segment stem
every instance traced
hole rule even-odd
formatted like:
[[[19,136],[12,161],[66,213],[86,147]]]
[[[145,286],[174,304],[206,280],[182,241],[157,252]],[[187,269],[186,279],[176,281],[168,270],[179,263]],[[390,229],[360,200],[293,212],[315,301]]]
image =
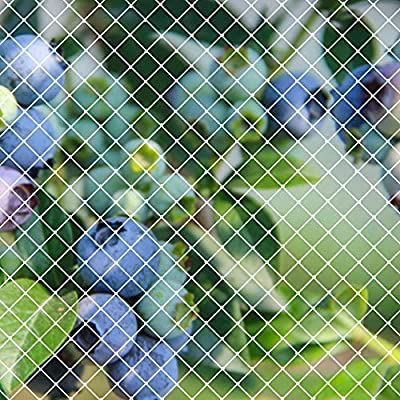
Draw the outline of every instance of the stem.
[[[320,16],[315,10],[313,10],[303,25],[302,24],[301,30],[298,34],[296,38],[287,51],[284,55],[282,59],[277,66],[272,72],[275,76],[279,74],[284,71],[285,64],[289,62],[293,55],[297,50],[303,43],[308,36],[311,29]]]
[[[383,356],[387,364],[394,365],[398,365],[400,362],[400,348],[394,344],[387,340],[381,337],[375,335],[363,326],[359,326],[354,329],[355,340],[364,345],[378,354]]]

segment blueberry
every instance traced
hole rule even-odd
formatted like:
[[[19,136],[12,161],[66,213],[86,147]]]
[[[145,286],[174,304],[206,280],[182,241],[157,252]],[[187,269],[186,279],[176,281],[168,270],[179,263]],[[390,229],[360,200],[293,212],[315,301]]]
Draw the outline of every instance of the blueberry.
[[[83,113],[88,113],[90,116],[99,121],[106,121],[111,117],[121,110],[124,106],[129,104],[129,93],[124,85],[123,80],[115,78],[109,75],[104,74],[99,76],[90,76],[83,82],[79,82],[73,93],[73,103],[72,108],[77,115],[81,115]]]
[[[284,136],[291,138],[300,139],[308,135],[315,134],[318,126],[326,110],[328,99],[327,93],[321,88],[321,84],[315,76],[309,73],[297,73],[284,72],[275,78],[273,78],[265,91],[263,97],[263,103],[268,112],[269,118],[269,128],[267,134],[270,137],[277,135]]]
[[[217,103],[215,103],[211,109],[207,119],[205,120],[205,124],[208,128],[209,134],[209,139],[206,145],[202,140],[201,146],[206,148],[207,144],[214,156],[218,159],[233,147],[235,143],[235,138],[230,129],[229,122],[232,115],[232,107],[222,100]],[[211,164],[215,163],[215,160],[211,163]]]
[[[339,136],[349,149],[356,150],[357,146],[368,153],[362,151],[361,158],[370,160],[373,154],[372,160],[382,161],[390,147],[390,141],[396,139],[398,128],[398,119],[400,115],[400,109],[397,105],[398,91],[395,87],[400,87],[400,63],[393,62],[376,68],[369,65],[360,66],[351,72],[342,83],[332,93],[334,100],[332,108],[332,114],[335,120]]]
[[[157,143],[151,140],[133,139],[124,145],[125,152],[124,156],[128,160],[122,170],[122,172],[129,182],[133,184],[146,185],[155,180],[151,178],[158,178],[162,176],[166,169],[166,163],[163,156],[163,151]]]
[[[387,156],[383,162],[384,168],[383,178],[382,183],[389,196],[389,200],[394,207],[400,211],[400,143],[393,148],[389,151]]]
[[[235,103],[232,111],[232,115],[229,120],[229,128],[235,137],[241,140],[248,138],[251,136],[260,137],[266,132],[268,124],[268,120],[265,109],[256,98],[250,98],[249,99]]]
[[[183,76],[168,95],[169,101],[173,109],[177,111],[185,123],[198,123],[209,110],[211,106],[217,98],[217,93],[210,85],[205,78],[196,71],[190,71]]]
[[[189,326],[194,317],[194,300],[193,295],[187,292],[186,289],[175,290],[167,281],[160,280],[141,298],[137,305],[136,310],[145,323],[144,329],[147,334],[153,337],[168,340],[173,339],[181,335]]]
[[[211,106],[206,115],[202,118],[201,123],[204,127],[207,132],[207,136],[209,136],[211,141],[218,136],[222,137],[226,140],[227,133],[229,132],[228,128],[224,126],[226,123],[230,114],[230,107],[225,101],[219,100],[221,101],[216,102]]]
[[[331,110],[333,116],[337,127],[337,132],[342,141],[347,145],[351,142],[351,131],[356,131],[362,127],[367,121],[366,117],[363,113],[364,90],[363,88],[365,81],[372,69],[371,65],[365,65],[356,68],[349,74],[339,86],[332,91],[333,103]]]
[[[179,244],[175,245],[165,243],[162,247],[162,251],[160,257],[160,267],[159,272],[160,278],[165,280],[168,282],[169,286],[176,290],[178,290],[184,286],[187,276],[187,274],[183,268],[180,263],[181,254],[176,254],[179,253]]]
[[[117,140],[119,144],[123,144],[127,141],[135,136],[135,132],[140,132],[142,137],[147,137],[146,132],[151,129],[146,123],[149,122],[155,124],[154,120],[147,121],[146,115],[141,115],[140,108],[132,104],[126,103],[122,107],[117,109],[117,112],[112,115],[107,120],[104,126],[109,140]],[[136,122],[140,121],[141,125],[139,129],[131,129],[130,125],[134,121]]]
[[[18,113],[18,105],[15,97],[10,90],[3,86],[0,86],[0,125],[0,129],[3,129],[11,124],[15,119]]]
[[[391,50],[391,54],[394,59],[398,61],[399,59],[400,61],[400,35],[398,36],[393,48]]]
[[[196,152],[196,159],[208,162],[213,165],[213,157],[221,157],[221,155],[228,147],[232,145],[231,135],[227,122],[232,113],[229,105],[223,99],[215,102],[208,108],[206,113],[197,122],[192,130],[197,136],[194,140],[190,138],[191,129],[184,137],[192,142],[191,146],[187,146],[189,153]],[[211,155],[204,154],[206,150],[210,151]],[[208,139],[205,143],[204,138]],[[197,141],[199,145],[195,145]]]
[[[0,232],[7,231],[12,231],[18,228],[25,223],[31,218],[33,210],[38,205],[38,200],[35,194],[35,185],[18,171],[6,166],[0,166]]]
[[[250,48],[246,47],[238,49],[233,48],[221,49],[216,62],[212,63],[210,74],[210,82],[219,92],[222,97],[232,102],[243,100],[254,96],[264,87],[268,73],[268,69],[262,58],[257,52]]]
[[[138,335],[136,339],[136,344],[128,354],[123,359],[112,364],[107,367],[108,377],[113,390],[117,395],[123,398],[130,398],[134,397],[137,400],[154,399],[155,395],[163,398],[173,389],[177,382],[178,378],[178,370],[177,361],[173,353],[166,344],[145,336]]]
[[[194,175],[198,176],[206,174],[206,169],[211,168],[214,163],[219,159],[226,149],[232,145],[233,140],[230,140],[229,131],[225,124],[231,113],[226,102],[221,99],[211,105],[200,119],[196,123],[189,127],[185,127],[184,131],[179,131],[180,138],[179,142],[181,150],[178,149],[173,155],[176,162],[180,162],[185,164],[185,169],[189,171]],[[196,156],[194,157],[188,157],[188,153]]]
[[[110,215],[125,215],[135,219],[140,222],[144,222],[148,217],[148,207],[145,202],[145,199],[143,194],[137,190],[133,189],[128,189],[126,190],[119,190],[113,194],[114,205],[108,213]]]
[[[12,90],[20,104],[24,106],[28,106],[34,103],[39,104],[52,100],[60,91],[62,86],[64,85],[66,64],[58,52],[56,48],[39,37],[31,34],[25,34],[14,37],[6,38],[0,45],[0,83]]]
[[[104,139],[105,134],[98,123],[88,118],[82,118],[71,122],[68,127],[68,129],[62,139],[63,153],[70,155],[73,159],[74,165],[78,164],[81,168],[79,172],[83,169],[91,169],[107,149]]]
[[[399,127],[400,113],[400,62],[392,62],[378,67],[373,71],[369,75],[365,82],[364,93],[364,101],[363,106],[367,117],[370,123],[374,125],[375,129],[386,138],[391,139],[400,139],[400,133]]]
[[[150,191],[149,204],[151,208],[158,216],[178,222],[190,216],[195,211],[196,197],[193,189],[189,182],[181,175],[177,173],[165,175],[159,179],[152,187]]]
[[[187,328],[178,336],[172,339],[167,340],[167,343],[172,350],[177,353],[186,353],[188,350],[188,342],[190,341],[193,330],[193,327],[191,323],[188,328]]]
[[[107,194],[105,197],[111,198],[113,194],[118,190],[126,189],[133,186],[138,190],[147,191],[154,180],[162,176],[166,169],[166,164],[161,147],[155,142],[151,140],[135,139],[127,141],[122,147],[119,143],[104,152],[103,157],[104,162],[108,165],[104,168],[109,170],[111,175],[119,176],[126,186],[115,187],[114,191],[104,188],[104,190]],[[107,175],[102,173],[103,179],[108,180]]]
[[[60,352],[60,354],[51,358],[42,365],[28,380],[27,384],[30,389],[38,393],[46,394],[52,400],[58,400],[64,398],[70,398],[70,395],[77,390],[84,367],[82,363],[77,363],[65,352]]]
[[[128,304],[118,297],[107,294],[95,294],[80,300],[78,308],[78,317],[73,338],[78,348],[89,355],[90,359],[98,364],[103,365],[107,363],[117,361],[131,350],[137,331],[137,322],[135,314]]]
[[[122,217],[115,217],[96,224],[79,240],[77,247],[78,256],[80,267],[80,277],[83,284],[94,291],[112,293],[116,292],[127,299],[139,294],[153,283],[159,270],[159,245],[154,235],[144,226],[134,220]]]
[[[122,190],[126,190],[128,184],[117,168],[113,168],[107,165],[103,165],[103,166],[92,168],[81,178],[84,182],[83,187],[83,198],[87,201],[88,207],[95,215],[100,216],[104,215],[110,211],[114,203],[113,196],[116,193]]]
[[[50,167],[56,148],[56,136],[52,125],[48,119],[41,113],[34,109],[23,109],[19,108],[17,118],[12,125],[0,135],[0,164],[12,167],[31,174],[33,177],[41,169],[45,167]]]

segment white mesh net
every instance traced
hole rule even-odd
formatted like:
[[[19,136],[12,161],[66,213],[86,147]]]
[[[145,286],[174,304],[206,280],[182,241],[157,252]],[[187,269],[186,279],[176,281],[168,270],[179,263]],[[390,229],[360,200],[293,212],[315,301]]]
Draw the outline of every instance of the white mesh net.
[[[400,119],[400,15],[397,1],[164,0],[47,0],[1,0],[0,5],[0,259],[0,399],[110,399],[297,399],[400,399],[399,299]]]

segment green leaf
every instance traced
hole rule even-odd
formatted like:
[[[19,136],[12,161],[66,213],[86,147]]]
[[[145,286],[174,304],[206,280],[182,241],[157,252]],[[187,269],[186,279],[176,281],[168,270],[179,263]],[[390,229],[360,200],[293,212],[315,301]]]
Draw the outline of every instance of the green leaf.
[[[206,365],[219,370],[222,368],[226,371],[243,374],[248,372],[251,360],[247,344],[249,340],[242,323],[243,319],[240,301],[231,297],[231,295],[218,289],[213,289],[209,296],[203,298],[202,291],[198,291],[196,301],[199,307],[199,311],[201,318],[195,322],[195,328],[192,335],[194,339],[187,354],[187,360],[197,363],[201,360],[201,365]],[[207,321],[206,325],[203,321]]]
[[[357,332],[352,329],[360,322],[367,309],[367,295],[366,290],[357,290],[353,288],[346,288],[333,297],[328,297],[324,299],[314,296],[307,298],[303,296],[292,299],[285,312],[274,317],[266,324],[253,316],[246,319],[246,326],[255,341],[251,348],[253,357],[263,357],[267,353],[278,359],[285,357],[278,353],[289,348],[293,351],[314,345],[318,346],[342,341],[344,337],[350,339],[356,336]],[[264,355],[260,350],[264,350]]]
[[[320,377],[322,389],[318,393],[317,399],[320,400],[344,398],[347,400],[369,400],[375,397],[379,389],[381,381],[381,377],[387,367],[378,359],[357,359],[345,366],[342,366],[340,371],[335,374],[331,377]],[[398,399],[398,395],[394,398]],[[370,367],[375,365],[375,368]],[[329,382],[329,385],[324,383]]]
[[[288,155],[272,148],[264,148],[253,158],[245,160],[241,167],[236,170],[234,178],[229,181],[228,186],[229,190],[239,192],[247,189],[251,187],[258,190],[274,190],[309,184],[314,184],[318,182],[321,176],[321,172],[313,166],[298,158],[292,155]]]
[[[64,275],[69,274],[76,263],[75,257],[71,249],[74,243],[72,226],[66,213],[49,193],[41,191],[38,194],[39,201],[38,210],[38,215],[34,215],[28,224],[24,226],[24,230],[17,231],[17,244],[16,248],[21,259],[25,260],[29,269],[41,277],[45,276],[46,280],[55,288],[64,280]]]
[[[390,366],[385,372],[384,378],[381,383],[379,390],[379,395],[377,396],[377,400],[398,400],[400,396],[400,369],[399,365]]]
[[[8,283],[0,289],[0,383],[8,395],[19,386],[47,359],[52,356],[65,340],[75,325],[76,313],[71,307],[75,305],[77,298],[76,292],[70,292],[62,297],[50,295],[43,285],[27,279],[21,279]]]
[[[365,18],[358,19],[354,12],[352,14],[345,12],[335,16],[325,26],[323,37],[324,53],[324,58],[329,68],[335,76],[338,82],[341,82],[350,71],[359,66],[375,61],[378,49],[377,42],[374,34],[374,30]]]
[[[246,252],[245,247],[234,249],[234,242],[228,243],[226,237],[223,244],[218,239],[194,224],[184,227],[185,240],[199,248],[199,252],[203,258],[203,264],[205,259],[213,266],[215,271],[219,276],[219,282],[225,284],[232,290],[237,291],[245,307],[251,305],[260,310],[271,312],[279,310],[284,302],[281,295],[273,288],[274,283],[270,274],[272,257],[276,257],[277,242],[272,232],[268,230],[269,219],[265,219],[267,215],[259,212],[259,206],[256,211],[252,210],[256,215],[254,220],[249,226],[253,226],[254,231],[253,244],[258,240],[266,247],[256,246],[260,254],[253,251]],[[234,224],[240,225],[245,223],[240,214]],[[213,206],[222,211],[222,203],[220,201]],[[259,225],[257,218],[261,217],[265,225]],[[244,228],[243,234],[250,234],[248,228]],[[251,207],[255,207],[251,200],[247,199]],[[241,238],[235,238],[236,243],[240,243]],[[243,241],[244,247],[249,245]],[[222,225],[219,230],[225,230]],[[224,234],[229,235],[226,229]]]
[[[302,346],[305,344],[322,344],[341,340],[341,334],[343,330],[336,325],[329,323],[333,314],[324,306],[313,309],[305,302],[301,299],[295,299],[285,313],[281,313],[267,324],[252,327],[251,332],[259,346],[267,352],[284,350],[288,347],[294,349]]]
[[[3,274],[12,278],[16,279],[18,274],[22,267],[21,266],[22,263],[20,259],[13,249],[12,243],[6,244],[8,242],[4,241],[0,245],[0,252],[1,266]]]
[[[334,11],[338,12],[338,9],[342,8],[347,9],[350,5],[358,3],[363,1],[365,0],[348,0],[344,3],[338,0],[319,0],[318,4],[318,8],[321,10],[328,11]]]
[[[49,193],[43,191],[38,193],[39,199],[39,204],[38,209],[45,223],[43,229],[49,239],[47,243],[48,250],[53,260],[57,263],[67,272],[76,264],[76,260],[71,250],[73,243],[73,232],[71,223],[66,213]]]
[[[280,244],[278,238],[278,232],[274,226],[275,224],[266,209],[261,206],[248,196],[241,197],[227,192],[220,192],[215,198],[213,202],[213,207],[218,235],[224,247],[239,260],[243,257],[250,257],[256,262],[255,258],[260,257],[263,259],[263,263],[272,266],[277,267]]]
[[[0,287],[5,281],[5,276],[3,264],[1,261],[0,266]]]
[[[1,385],[0,386],[0,400],[8,400],[8,397],[7,397],[5,392]]]
[[[330,301],[330,307],[337,318],[343,321],[348,321],[349,325],[351,326],[363,319],[368,309],[368,292],[366,288],[358,288],[354,286],[347,286],[336,294]]]

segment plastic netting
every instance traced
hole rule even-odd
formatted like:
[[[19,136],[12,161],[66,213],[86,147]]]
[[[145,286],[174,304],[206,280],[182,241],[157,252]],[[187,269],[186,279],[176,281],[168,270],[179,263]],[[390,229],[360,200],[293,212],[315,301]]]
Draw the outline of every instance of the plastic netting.
[[[0,399],[62,398],[85,399],[300,399],[400,399],[399,299],[400,119],[399,3],[395,1],[284,0],[102,0],[0,0],[0,162],[0,382]]]

